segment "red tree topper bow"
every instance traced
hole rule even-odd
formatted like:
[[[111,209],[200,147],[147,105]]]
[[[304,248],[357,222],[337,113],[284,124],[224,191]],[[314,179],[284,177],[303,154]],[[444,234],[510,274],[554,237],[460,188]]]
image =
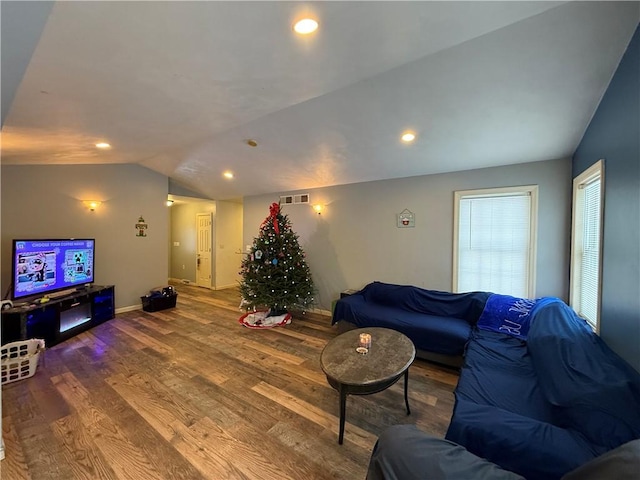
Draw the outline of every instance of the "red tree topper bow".
[[[279,235],[279,227],[277,217],[278,214],[280,209],[279,204],[275,202],[271,204],[270,209],[270,216],[273,220],[273,224],[275,232]]]

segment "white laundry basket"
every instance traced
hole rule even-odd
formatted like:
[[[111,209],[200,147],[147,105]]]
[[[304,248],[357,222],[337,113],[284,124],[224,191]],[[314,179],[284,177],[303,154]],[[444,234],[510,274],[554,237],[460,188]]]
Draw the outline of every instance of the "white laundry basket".
[[[41,339],[31,339],[31,340],[12,342],[1,347],[0,352],[1,376],[1,385],[31,377],[35,374],[41,352],[45,350],[45,342]]]

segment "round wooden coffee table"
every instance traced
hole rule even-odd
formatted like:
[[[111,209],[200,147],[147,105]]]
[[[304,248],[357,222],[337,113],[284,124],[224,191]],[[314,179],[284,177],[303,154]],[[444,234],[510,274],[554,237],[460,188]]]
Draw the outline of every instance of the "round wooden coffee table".
[[[348,331],[330,340],[323,350],[320,357],[321,367],[327,378],[328,383],[340,393],[340,415],[339,444],[343,443],[346,408],[346,399],[349,394],[356,395],[367,395],[383,391],[398,381],[404,373],[404,395],[407,414],[410,414],[408,399],[408,371],[410,366],[415,358],[415,348],[411,340],[404,335],[394,330],[383,328],[365,328]],[[361,354],[356,351],[358,345],[360,333],[369,333],[372,338],[371,347],[367,354]]]

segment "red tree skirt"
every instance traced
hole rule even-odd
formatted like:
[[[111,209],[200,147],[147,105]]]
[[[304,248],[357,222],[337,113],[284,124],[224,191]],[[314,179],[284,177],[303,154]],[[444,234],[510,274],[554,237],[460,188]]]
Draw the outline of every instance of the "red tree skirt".
[[[291,315],[287,313],[283,315],[267,317],[269,311],[258,311],[254,312],[250,312],[241,316],[238,322],[248,328],[259,329],[270,328],[287,325],[291,323]]]

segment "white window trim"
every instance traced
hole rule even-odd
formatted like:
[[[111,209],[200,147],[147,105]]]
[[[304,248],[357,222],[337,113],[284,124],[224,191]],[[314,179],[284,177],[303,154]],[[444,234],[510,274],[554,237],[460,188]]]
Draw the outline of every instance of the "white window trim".
[[[601,302],[602,290],[602,265],[604,214],[604,190],[605,182],[604,159],[600,159],[573,180],[572,213],[571,250],[570,297],[570,304],[575,310],[578,302],[579,276],[579,271],[578,246],[576,242],[578,241],[582,232],[582,217],[578,218],[578,194],[580,190],[580,186],[588,183],[598,176],[600,177],[600,196],[599,249],[598,282],[597,315],[595,321],[595,325],[588,321],[587,322],[594,330],[598,335],[600,331]]]
[[[506,196],[516,193],[531,195],[530,238],[530,249],[528,262],[529,276],[527,287],[527,294],[528,298],[535,298],[536,274],[537,242],[538,192],[538,185],[527,185],[525,186],[506,187],[482,189],[459,191],[454,191],[454,221],[453,244],[453,257],[452,292],[458,292],[458,250],[459,210],[460,200],[464,197],[493,197],[502,195]]]

